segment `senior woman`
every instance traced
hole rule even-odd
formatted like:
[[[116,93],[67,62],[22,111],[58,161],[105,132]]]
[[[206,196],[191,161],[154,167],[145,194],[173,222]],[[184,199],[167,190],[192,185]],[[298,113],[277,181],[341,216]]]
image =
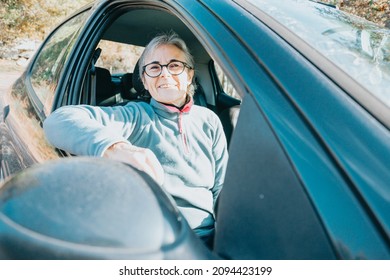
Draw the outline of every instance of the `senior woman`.
[[[142,82],[152,97],[150,103],[140,102],[129,102],[126,106],[102,107],[83,105],[61,107],[50,115],[44,122],[44,129],[48,140],[55,146],[76,155],[86,155],[111,158],[130,164],[136,168],[147,173],[169,193],[195,233],[206,241],[214,234],[214,206],[223,184],[228,157],[226,140],[220,120],[211,110],[193,104],[193,91],[194,63],[184,41],[174,33],[170,33],[157,36],[151,40],[140,57],[139,66]]]

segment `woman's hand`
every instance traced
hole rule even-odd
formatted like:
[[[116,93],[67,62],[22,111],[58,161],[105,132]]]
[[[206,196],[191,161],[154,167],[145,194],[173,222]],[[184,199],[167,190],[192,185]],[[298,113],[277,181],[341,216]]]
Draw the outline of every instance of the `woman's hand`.
[[[125,142],[120,142],[114,144],[107,149],[103,155],[104,157],[123,162],[129,164],[138,169],[146,173],[150,176],[161,186],[164,181],[164,171],[160,163],[154,153],[150,149],[137,147]]]

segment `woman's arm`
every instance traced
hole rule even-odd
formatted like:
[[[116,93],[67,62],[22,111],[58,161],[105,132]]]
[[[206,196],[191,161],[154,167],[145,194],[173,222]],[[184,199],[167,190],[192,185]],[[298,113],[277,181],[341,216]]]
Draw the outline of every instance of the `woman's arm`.
[[[150,149],[138,147],[132,145],[127,142],[120,142],[112,145],[105,151],[103,156],[108,158],[127,163],[140,170],[146,173],[150,176],[160,185],[162,185],[164,181],[164,171],[160,163],[154,153]]]
[[[134,146],[127,140],[128,138],[135,129],[142,129],[142,124],[149,121],[144,119],[146,115],[142,118],[138,105],[122,107],[96,107],[85,105],[78,106],[65,106],[60,108],[51,114],[44,122],[44,131],[49,142],[56,147],[76,155],[102,156],[127,163],[146,173],[161,185],[164,179],[164,172],[159,162],[154,154],[151,150]]]
[[[45,119],[43,126],[46,136],[49,142],[56,147],[76,155],[102,156],[105,150],[114,143],[121,142],[126,142],[136,124],[137,112],[132,108],[124,109],[119,107],[107,108],[80,105],[78,106],[65,106],[58,109]]]

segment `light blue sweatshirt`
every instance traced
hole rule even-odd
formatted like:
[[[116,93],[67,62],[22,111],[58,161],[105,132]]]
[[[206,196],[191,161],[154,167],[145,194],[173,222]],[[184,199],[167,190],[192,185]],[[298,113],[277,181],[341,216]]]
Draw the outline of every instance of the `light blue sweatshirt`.
[[[86,105],[70,106],[61,107],[51,114],[44,122],[44,128],[46,136],[50,143],[59,148],[75,155],[102,156],[106,149],[115,143],[127,141],[136,146],[147,148],[153,151],[163,167],[165,174],[163,187],[175,200],[179,209],[183,214],[191,226],[200,237],[210,234],[214,227],[214,205],[222,187],[226,169],[228,157],[226,140],[220,120],[215,113],[204,107],[193,105],[192,100],[180,110],[173,106],[164,105],[152,99],[150,104],[143,102],[129,102],[126,106],[106,107],[95,107]]]

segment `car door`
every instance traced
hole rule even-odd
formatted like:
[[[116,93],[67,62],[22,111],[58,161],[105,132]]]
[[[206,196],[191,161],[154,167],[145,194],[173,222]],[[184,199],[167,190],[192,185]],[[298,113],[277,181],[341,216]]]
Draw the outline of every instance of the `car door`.
[[[383,233],[387,230],[384,198],[379,197],[387,188],[385,179],[389,173],[384,171],[389,153],[388,130],[332,80],[302,51],[293,47],[274,30],[263,24],[262,13],[233,4],[222,7],[212,1],[202,1],[207,3],[216,16],[227,25],[230,33],[224,35],[224,39],[218,40],[224,55],[219,62],[224,67],[230,67],[231,79],[238,89],[246,93],[241,107],[237,125],[231,140],[229,166],[220,200],[216,241],[216,251],[227,258],[300,259],[331,258],[385,258],[389,258],[388,235]],[[210,26],[209,32],[215,36],[223,34],[221,30]],[[227,43],[230,34],[236,34],[238,46],[231,42]],[[229,57],[231,61],[222,63],[224,57]],[[362,162],[371,163],[363,167]],[[370,179],[363,174],[370,174]]]

